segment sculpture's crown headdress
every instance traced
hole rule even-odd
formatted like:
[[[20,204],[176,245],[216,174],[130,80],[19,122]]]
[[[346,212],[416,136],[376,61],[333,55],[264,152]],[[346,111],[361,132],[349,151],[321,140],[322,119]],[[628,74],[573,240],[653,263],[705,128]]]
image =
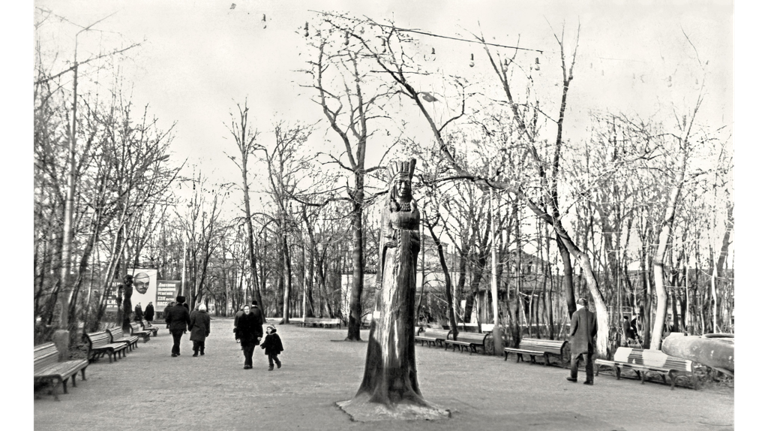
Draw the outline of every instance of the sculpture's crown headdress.
[[[413,158],[408,161],[395,161],[390,164],[389,168],[391,179],[391,181],[403,179],[410,181],[412,178],[415,170],[416,160],[417,159]]]

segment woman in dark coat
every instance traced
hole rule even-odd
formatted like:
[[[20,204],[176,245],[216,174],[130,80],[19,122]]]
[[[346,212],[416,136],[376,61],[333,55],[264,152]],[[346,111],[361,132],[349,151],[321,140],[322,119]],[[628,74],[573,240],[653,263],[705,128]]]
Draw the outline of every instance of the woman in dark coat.
[[[139,322],[142,320],[143,314],[141,306],[141,303],[137,303],[134,310],[134,320]]]
[[[201,303],[197,309],[191,313],[190,320],[189,329],[191,333],[190,340],[193,341],[193,348],[194,352],[193,357],[197,357],[199,352],[200,356],[204,355],[206,337],[210,334],[210,317],[207,312],[206,305]]]
[[[144,318],[150,323],[153,321],[155,312],[154,309],[152,302],[149,302],[144,312]]]

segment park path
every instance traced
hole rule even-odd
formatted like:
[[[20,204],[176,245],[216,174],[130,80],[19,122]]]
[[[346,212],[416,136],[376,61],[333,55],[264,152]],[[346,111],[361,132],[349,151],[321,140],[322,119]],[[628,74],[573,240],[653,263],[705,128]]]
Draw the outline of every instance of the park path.
[[[233,319],[214,318],[204,357],[193,357],[187,333],[182,343],[182,357],[170,357],[172,340],[166,329],[115,363],[103,359],[90,365],[86,372],[87,381],[81,382],[58,402],[44,393],[34,401],[34,430],[112,429],[117,430],[208,430],[414,430],[461,429],[612,430],[733,430],[734,406],[733,391],[674,389],[655,383],[640,384],[637,380],[617,380],[611,376],[598,376],[593,387],[566,382],[567,371],[561,368],[504,361],[501,357],[445,351],[441,348],[416,347],[417,365],[422,393],[427,400],[452,412],[452,418],[437,422],[355,423],[334,402],[351,398],[361,382],[367,344],[343,342],[346,330],[277,326],[285,347],[282,369],[269,372],[263,350],[256,348],[253,370],[242,370],[242,355],[232,333]]]

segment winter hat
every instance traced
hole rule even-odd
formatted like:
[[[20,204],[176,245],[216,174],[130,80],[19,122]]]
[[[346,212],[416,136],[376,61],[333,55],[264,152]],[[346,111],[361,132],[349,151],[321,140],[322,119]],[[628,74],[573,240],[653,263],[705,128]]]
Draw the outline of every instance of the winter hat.
[[[180,295],[176,297],[176,300],[177,304],[181,304],[185,302],[185,297]]]
[[[272,325],[268,325],[267,328],[268,333],[274,333],[276,332],[276,328]]]
[[[200,311],[206,311],[207,309],[204,303],[200,303],[202,304],[199,304],[198,309]]]

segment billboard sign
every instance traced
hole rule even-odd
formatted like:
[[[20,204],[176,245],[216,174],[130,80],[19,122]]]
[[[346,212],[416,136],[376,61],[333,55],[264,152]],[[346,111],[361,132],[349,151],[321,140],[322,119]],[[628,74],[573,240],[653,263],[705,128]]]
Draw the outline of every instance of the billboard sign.
[[[157,299],[158,288],[157,269],[137,269],[128,269],[127,274],[132,275],[134,280],[132,298],[131,296],[132,308],[139,302],[144,310],[149,302],[153,302],[155,309],[158,309]],[[106,310],[113,312],[117,311],[117,300],[118,288],[122,283],[122,279],[112,281],[112,285],[107,300],[107,305]]]
[[[155,304],[155,308],[156,312],[161,312],[171,302],[175,301],[176,296],[181,287],[181,281],[173,280],[159,280],[157,283],[157,296]]]

